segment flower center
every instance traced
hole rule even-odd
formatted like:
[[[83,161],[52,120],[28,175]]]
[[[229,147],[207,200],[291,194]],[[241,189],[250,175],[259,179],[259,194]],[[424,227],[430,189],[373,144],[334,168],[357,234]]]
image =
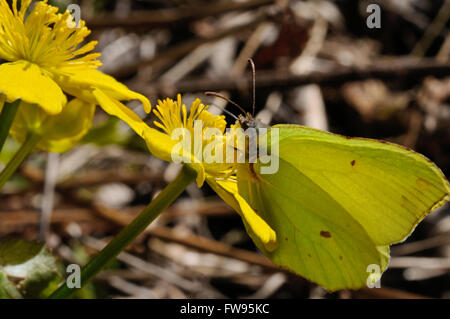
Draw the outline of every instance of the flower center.
[[[192,103],[188,114],[186,105],[182,103],[180,94],[179,96],[178,94],[176,102],[169,98],[162,101],[159,100],[155,110],[152,112],[159,118],[160,122],[155,121],[154,124],[163,130],[169,135],[176,129],[183,128],[188,129],[193,137],[194,131],[194,127],[195,121],[201,121],[202,127],[202,137],[208,128],[217,128],[222,134],[224,131],[227,123],[224,116],[214,116],[209,112],[207,110],[209,106],[202,104],[198,98]]]
[[[178,129],[184,129],[189,131],[190,135],[191,147],[190,149],[196,159],[200,161],[208,174],[217,177],[226,177],[233,173],[235,169],[235,161],[230,162],[226,162],[224,157],[227,147],[227,134],[224,134],[225,130],[227,124],[223,115],[213,115],[207,111],[208,105],[202,104],[200,100],[196,99],[191,105],[188,113],[186,105],[182,104],[181,97],[179,94],[176,102],[168,98],[163,101],[159,100],[157,105],[153,112],[159,118],[159,122],[155,120],[154,124],[166,133],[171,136],[174,131]],[[200,154],[197,153],[196,142],[201,141]],[[222,156],[218,156],[218,161],[215,157],[219,148]],[[230,148],[233,153],[232,157],[234,160],[234,149]],[[178,135],[180,140],[186,137]]]
[[[77,26],[69,12],[58,14],[58,8],[47,4],[47,0],[37,2],[29,14],[27,12],[32,0],[21,0],[20,10],[17,1],[13,0],[11,9],[5,0],[0,0],[0,58],[10,61],[25,60],[36,64],[41,67],[50,69],[63,67],[74,68],[96,68],[102,64],[96,59],[101,55],[97,53],[90,53],[98,42],[92,41],[82,46],[79,46],[90,33],[84,21],[80,20]]]

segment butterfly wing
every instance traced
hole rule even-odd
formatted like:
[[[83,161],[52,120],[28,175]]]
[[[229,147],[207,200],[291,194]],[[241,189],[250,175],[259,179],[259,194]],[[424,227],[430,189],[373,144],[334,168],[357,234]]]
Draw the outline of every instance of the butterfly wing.
[[[287,268],[331,291],[347,288],[357,289],[366,284],[368,276],[367,267],[375,264],[380,270],[380,274],[386,268],[389,256],[388,247],[378,247],[353,217],[331,197],[306,176],[290,164],[280,159],[280,168],[276,174],[258,176],[256,181],[252,173],[252,168],[243,165],[239,170],[238,177],[239,193],[249,202],[252,207],[276,233],[278,241],[278,248],[273,251],[268,251],[257,237],[249,233],[258,248],[276,264],[282,267]],[[257,169],[257,163],[253,169]]]
[[[449,186],[441,171],[423,156],[396,145],[365,139],[352,139],[296,125],[280,125],[274,127],[279,129],[279,170],[274,174],[259,174],[262,163],[241,165],[238,172],[238,191],[277,234],[279,248],[271,252],[264,249],[257,238],[252,238],[260,249],[277,264],[292,270],[330,290],[361,287],[367,283],[369,265],[378,265],[381,272],[386,268],[388,261],[388,245],[402,240],[409,235],[420,220],[433,209],[448,200]]]
[[[360,138],[350,138],[296,125],[281,125],[275,127],[279,128],[279,153],[282,159],[294,166],[334,199],[361,224],[372,239],[379,245],[388,245],[403,241],[426,215],[449,200],[450,186],[440,169],[433,163],[422,155],[395,144]]]

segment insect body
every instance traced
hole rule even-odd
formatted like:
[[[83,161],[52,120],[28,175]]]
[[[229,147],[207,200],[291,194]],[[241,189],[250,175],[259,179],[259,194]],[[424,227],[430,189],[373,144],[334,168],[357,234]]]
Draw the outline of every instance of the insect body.
[[[237,191],[249,206],[264,222],[252,228],[249,234],[260,250],[276,264],[292,271],[332,291],[345,288],[356,289],[378,280],[389,264],[389,246],[405,240],[424,217],[450,200],[450,184],[437,166],[420,154],[391,143],[361,138],[350,138],[299,125],[272,125],[270,135],[277,129],[279,133],[276,138],[271,138],[270,154],[278,165],[275,170],[263,172],[266,164],[263,156],[258,156],[255,163],[249,162],[238,166],[236,175]],[[258,138],[263,138],[261,127],[266,127],[251,114],[244,111],[236,119],[243,129],[252,128],[260,129],[257,133]],[[368,266],[377,266],[380,272],[368,276]],[[273,231],[277,241],[273,242]]]

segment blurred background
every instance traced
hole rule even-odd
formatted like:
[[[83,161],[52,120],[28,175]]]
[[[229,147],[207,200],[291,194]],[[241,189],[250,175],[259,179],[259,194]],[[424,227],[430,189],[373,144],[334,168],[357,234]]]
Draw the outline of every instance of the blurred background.
[[[154,106],[159,98],[174,97],[181,92],[187,105],[197,97],[220,108],[209,109],[218,115],[226,104],[222,100],[204,96],[205,91],[221,92],[250,111],[251,103],[250,75],[247,59],[252,58],[256,65],[256,116],[267,124],[288,123],[301,124],[340,134],[383,139],[409,147],[427,156],[441,168],[447,177],[450,173],[450,1],[388,0],[374,1],[202,0],[97,0],[74,1],[50,1],[64,10],[71,4],[79,5],[81,16],[92,31],[90,38],[98,41],[97,51],[102,53],[102,70],[149,98]],[[259,253],[246,233],[240,217],[206,186],[201,189],[192,184],[178,201],[87,287],[77,294],[78,298],[433,298],[450,298],[450,210],[448,204],[428,216],[405,243],[393,246],[390,267],[382,277],[381,288],[331,293],[297,276],[281,271]],[[109,117],[98,108],[94,127],[79,146],[61,155],[35,152],[0,193],[0,237],[15,235],[32,240],[42,239],[63,264],[84,264],[132,219],[177,174],[179,167],[159,160],[149,155],[143,142],[124,123]],[[2,168],[19,146],[9,139],[0,159]],[[152,123],[154,115],[145,115],[139,103],[128,103],[129,107]],[[238,110],[228,106],[230,111],[238,115]],[[227,115],[230,124],[235,121]]]

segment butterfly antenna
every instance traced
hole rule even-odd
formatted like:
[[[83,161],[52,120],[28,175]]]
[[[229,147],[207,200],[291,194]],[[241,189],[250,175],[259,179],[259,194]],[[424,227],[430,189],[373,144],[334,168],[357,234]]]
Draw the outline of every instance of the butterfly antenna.
[[[218,93],[214,92],[205,92],[204,94],[208,96],[214,96],[222,99],[232,104],[241,110],[241,113],[242,111],[245,116],[246,112],[241,106],[240,106],[236,103],[224,96]]]
[[[255,114],[255,102],[256,88],[255,90],[256,84],[256,75],[255,66],[253,61],[251,58],[247,60],[251,66],[252,72],[252,116],[256,115]]]
[[[239,120],[238,117],[237,118],[234,114],[223,108],[213,104],[212,106],[213,106],[221,110],[231,116],[236,120]]]

